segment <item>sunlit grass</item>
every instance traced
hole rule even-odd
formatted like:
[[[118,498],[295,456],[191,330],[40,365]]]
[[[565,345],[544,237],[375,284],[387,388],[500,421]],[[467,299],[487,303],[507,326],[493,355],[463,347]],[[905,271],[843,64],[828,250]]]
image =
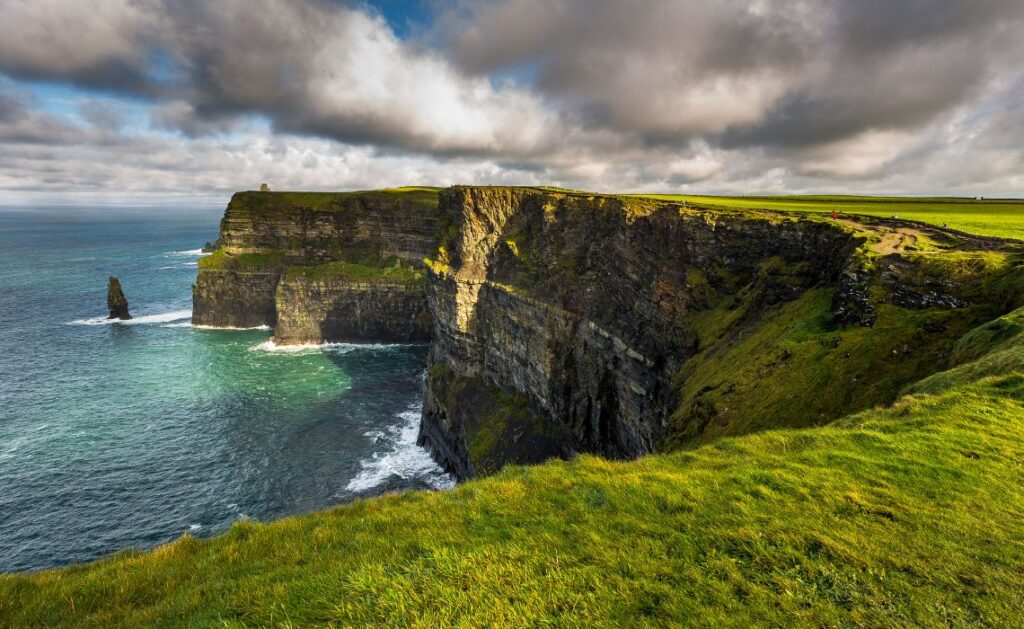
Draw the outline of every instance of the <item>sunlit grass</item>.
[[[85,566],[0,578],[0,623],[12,625],[296,624],[534,625],[619,625],[645,623],[880,625],[1000,624],[1024,614],[1024,594],[1019,577],[1024,561],[1024,397],[1022,365],[1017,361],[1008,372],[931,387],[931,394],[903,398],[892,407],[864,412],[823,428],[769,431],[720,441],[698,449],[617,464],[591,456],[529,468],[513,467],[445,493],[407,492],[268,524],[241,522],[224,535],[203,543],[187,537],[153,552],[121,555]]]
[[[904,219],[915,220],[986,236],[1024,239],[1024,200],[1013,199],[981,200],[958,198],[827,196],[800,196],[732,197],[689,195],[645,194],[638,197],[684,202],[705,206],[828,213],[834,210],[846,213],[885,217],[896,215]]]

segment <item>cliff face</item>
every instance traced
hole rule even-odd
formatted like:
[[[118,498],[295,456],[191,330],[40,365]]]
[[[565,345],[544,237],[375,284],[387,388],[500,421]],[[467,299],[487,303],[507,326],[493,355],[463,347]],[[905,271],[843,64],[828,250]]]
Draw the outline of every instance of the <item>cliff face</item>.
[[[437,213],[436,190],[414,188],[360,193],[303,193],[247,192],[234,194],[221,222],[220,249],[200,262],[200,269],[193,295],[193,322],[200,325],[231,327],[273,326],[278,343],[360,340],[408,342],[428,340],[429,320],[423,279],[412,276],[406,270],[437,249]],[[406,269],[399,274],[391,273],[394,268]]]
[[[276,322],[276,310],[275,291],[281,272],[280,268],[272,267],[267,269],[251,268],[200,269],[193,293],[193,324],[206,326],[243,328],[263,326],[274,326]]]
[[[786,426],[790,415],[818,420],[880,402],[923,370],[940,368],[945,344],[962,331],[942,313],[971,303],[918,264],[895,255],[875,267],[862,255],[871,233],[836,222],[753,211],[699,210],[666,203],[538,190],[458,187],[441,192],[442,220],[452,226],[432,263],[427,289],[435,328],[420,439],[448,469],[463,478],[495,469],[508,462],[528,463],[584,450],[612,457],[635,457],[683,440],[699,440],[706,431],[745,432],[760,412]],[[700,379],[685,368],[739,358],[747,337],[793,317],[813,328],[814,343],[841,345],[843,325],[868,330],[880,312],[887,318],[893,306],[926,311],[909,330],[888,328],[850,335],[870,354],[872,338],[913,348],[891,369],[877,369],[883,388],[870,373],[842,384],[844,390],[814,398],[795,411],[753,387],[725,376],[696,391],[686,385]],[[770,389],[774,379],[785,380],[785,349],[775,363],[762,365],[757,354],[736,371]],[[968,323],[991,313],[971,311],[958,314]],[[843,355],[836,351],[832,357],[816,357],[823,369]],[[760,340],[764,352],[775,351],[770,338]],[[778,338],[788,338],[791,328],[781,328]],[[755,361],[759,370],[743,370]]]
[[[335,277],[311,277],[302,273],[290,272],[281,279],[276,287],[275,300],[277,305],[275,336],[280,342],[320,342],[327,341],[424,343],[430,340],[432,331],[430,315],[427,309],[423,282],[408,284],[390,282],[361,282]]]
[[[392,190],[340,193],[242,192],[232,196],[221,223],[221,249],[230,254],[271,254],[307,264],[316,264],[332,260],[393,257],[418,262],[436,248],[436,191],[432,189],[408,188]]]
[[[419,189],[342,194],[242,193],[234,196],[222,222],[221,249],[202,260],[193,299],[195,324],[242,327],[272,324],[277,342],[431,342],[419,442],[461,479],[493,471],[509,463],[532,463],[585,451],[622,459],[761,429],[819,424],[895,399],[903,387],[949,365],[955,341],[971,328],[1021,305],[1024,282],[1021,247],[906,222],[862,218],[837,220],[816,216],[681,205],[669,202],[541,189],[456,187],[439,192]]]

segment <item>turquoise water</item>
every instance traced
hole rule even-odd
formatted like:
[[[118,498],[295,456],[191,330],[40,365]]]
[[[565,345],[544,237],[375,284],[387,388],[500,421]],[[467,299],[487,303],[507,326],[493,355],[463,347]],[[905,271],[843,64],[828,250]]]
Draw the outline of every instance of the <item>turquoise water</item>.
[[[195,277],[199,245],[216,237],[219,212],[193,213],[172,218],[150,218],[134,213],[39,212],[26,214],[0,213],[0,571],[39,569],[95,558],[129,547],[150,547],[188,532],[199,537],[214,534],[241,517],[266,520],[349,501],[355,497],[411,487],[448,487],[452,482],[414,442],[418,424],[426,347],[339,345],[290,351],[269,351],[269,330],[232,331],[195,329],[189,323],[190,287]],[[106,276],[119,276],[135,319],[126,324],[105,321]]]

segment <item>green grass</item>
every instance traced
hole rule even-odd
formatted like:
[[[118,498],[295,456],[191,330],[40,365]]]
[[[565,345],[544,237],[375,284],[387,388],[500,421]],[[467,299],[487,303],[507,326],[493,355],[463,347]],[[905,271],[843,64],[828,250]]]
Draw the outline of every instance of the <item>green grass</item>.
[[[284,253],[253,253],[234,255],[227,254],[223,249],[219,249],[213,253],[198,259],[198,267],[202,270],[240,270],[268,268],[278,266],[284,262]]]
[[[744,305],[730,310],[722,305],[696,316],[701,346],[707,348],[685,364],[679,375],[679,406],[669,421],[673,445],[689,445],[773,427],[800,427],[824,424],[850,412],[893,401],[902,388],[939,369],[958,338],[979,323],[996,315],[989,308],[911,311],[885,304],[877,306],[878,318],[873,328],[855,326],[838,329],[831,323],[831,289],[813,289],[795,301],[774,306],[726,334],[731,318],[744,317]],[[937,328],[943,333],[928,332]]]
[[[372,200],[377,198],[402,200],[414,207],[433,209],[437,207],[440,188],[407,186],[397,188],[344,192],[326,192],[276,191],[266,192],[250,191],[237,193],[232,197],[231,204],[232,209],[242,209],[258,213],[277,213],[299,208],[317,211],[336,211],[342,204],[359,199]]]
[[[693,624],[710,626],[1002,624],[1024,615],[1024,590],[1020,586],[1024,545],[1024,373],[1019,361],[1010,371],[899,400],[893,407],[864,412],[823,428],[770,431],[726,440],[693,450],[617,464],[590,456],[528,468],[513,467],[445,493],[408,492],[267,524],[240,522],[225,535],[203,542],[187,537],[149,553],[120,555],[91,564],[37,574],[0,576],[0,623],[16,626],[264,625],[355,624],[470,626]]]
[[[1014,199],[988,200],[976,200],[957,198],[829,196],[801,196],[729,197],[690,195],[646,194],[639,197],[691,203],[702,206],[826,213],[837,210],[847,213],[886,217],[896,214],[901,218],[920,221],[940,226],[944,224],[951,228],[986,236],[1024,239],[1024,200]]]
[[[426,280],[426,272],[421,268],[414,268],[408,263],[401,264],[395,261],[386,266],[374,266],[342,261],[335,261],[315,266],[294,266],[287,268],[286,276],[303,276],[316,279],[329,278],[337,278],[360,283],[386,283],[410,285],[424,285]]]

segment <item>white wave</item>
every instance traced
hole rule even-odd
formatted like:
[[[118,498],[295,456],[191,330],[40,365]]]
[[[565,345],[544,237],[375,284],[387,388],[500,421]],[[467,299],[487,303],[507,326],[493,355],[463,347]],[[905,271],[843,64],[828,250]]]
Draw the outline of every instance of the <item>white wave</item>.
[[[173,322],[191,318],[192,312],[188,309],[156,314],[138,316],[128,320],[111,319],[102,316],[76,320],[68,323],[71,325],[107,325],[111,324],[128,325],[160,324]]]
[[[372,457],[361,461],[362,470],[348,483],[345,489],[352,492],[363,492],[379,487],[395,476],[403,480],[415,478],[423,481],[433,489],[449,489],[455,485],[455,480],[437,464],[426,450],[416,444],[420,420],[421,408],[418,404],[397,415],[403,423],[390,427],[386,433],[378,437],[378,433],[367,433],[373,435],[375,443],[385,442],[391,446],[384,452],[375,452]]]
[[[271,330],[271,327],[267,325],[262,325],[249,327],[219,326],[197,324],[191,326],[196,329],[207,330],[238,331],[243,331],[260,330],[267,331]]]
[[[171,256],[199,256],[204,255],[204,251],[200,248],[198,249],[188,250],[167,252],[166,255]]]
[[[193,326],[190,320],[188,321],[164,324],[160,327],[169,328],[189,328]]]
[[[175,266],[161,266],[163,267],[158,267],[158,270],[168,270],[180,268],[181,267]]]
[[[183,266],[193,267],[197,267],[198,266],[198,262],[185,262]]]
[[[341,354],[362,350],[383,350],[411,346],[407,344],[356,343],[334,342],[289,344],[280,344],[271,339],[250,348],[250,351],[261,351],[274,352],[297,353],[327,352]]]

